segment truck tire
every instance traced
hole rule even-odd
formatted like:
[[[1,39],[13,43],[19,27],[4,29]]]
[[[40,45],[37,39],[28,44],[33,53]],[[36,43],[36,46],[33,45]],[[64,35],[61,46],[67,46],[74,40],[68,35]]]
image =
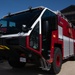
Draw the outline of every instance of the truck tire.
[[[20,62],[20,55],[19,54],[15,52],[15,53],[12,52],[10,57],[9,58],[8,62],[10,66],[12,66],[14,68],[23,68],[24,67],[26,63],[24,62]]]
[[[60,48],[56,47],[54,53],[54,59],[52,65],[52,69],[53,73],[57,74],[58,73],[60,72],[62,64],[62,56]]]

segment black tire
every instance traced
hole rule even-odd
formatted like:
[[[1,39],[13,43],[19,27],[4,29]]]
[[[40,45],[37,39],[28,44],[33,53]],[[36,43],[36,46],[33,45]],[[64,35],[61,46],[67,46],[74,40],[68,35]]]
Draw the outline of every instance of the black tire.
[[[72,61],[75,61],[75,51],[74,54],[71,58]],[[74,48],[74,50],[75,50],[75,49]]]
[[[74,53],[73,59],[75,60],[75,55]]]
[[[52,65],[52,69],[53,73],[58,74],[60,72],[62,64],[62,56],[60,48],[56,47],[54,53],[54,59]]]
[[[75,55],[71,57],[69,57],[69,60],[74,61],[75,61]]]
[[[20,55],[18,53],[14,52],[15,53],[12,52],[10,57],[9,58],[8,62],[10,66],[12,66],[14,68],[23,68],[24,67],[26,63],[24,62],[20,62]]]

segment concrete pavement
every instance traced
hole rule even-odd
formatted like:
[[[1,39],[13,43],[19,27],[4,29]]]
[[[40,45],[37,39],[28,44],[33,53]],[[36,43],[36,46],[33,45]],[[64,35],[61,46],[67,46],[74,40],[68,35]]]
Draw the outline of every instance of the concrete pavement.
[[[27,65],[26,68],[20,69],[15,69],[11,67],[8,63],[9,62],[3,62],[5,63],[0,63],[0,75],[55,75],[55,74],[50,73],[46,71],[42,71],[41,69],[34,67],[36,66],[31,65]],[[56,74],[58,75],[75,75],[75,61],[68,61],[64,63],[63,62],[62,68],[59,74]]]

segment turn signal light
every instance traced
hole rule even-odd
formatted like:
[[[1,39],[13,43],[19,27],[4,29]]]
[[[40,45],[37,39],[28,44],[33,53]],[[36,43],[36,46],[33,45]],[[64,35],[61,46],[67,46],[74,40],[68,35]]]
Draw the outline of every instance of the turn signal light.
[[[53,35],[54,38],[56,38],[56,35]]]

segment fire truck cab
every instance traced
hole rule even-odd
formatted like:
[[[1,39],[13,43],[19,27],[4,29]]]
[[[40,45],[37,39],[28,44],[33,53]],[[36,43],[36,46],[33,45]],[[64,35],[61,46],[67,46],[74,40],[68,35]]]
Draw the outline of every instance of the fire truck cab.
[[[75,56],[75,31],[74,27],[61,13],[57,12],[55,12],[45,7],[39,7],[35,8],[31,8],[25,11],[19,12],[14,14],[10,14],[6,16],[1,19],[0,20],[0,44],[3,46],[0,46],[5,48],[7,52],[6,56],[9,63],[12,67],[18,67],[16,68],[25,67],[23,66],[27,63],[33,63],[39,66],[44,70],[50,71],[48,70],[52,69],[54,71],[52,72],[58,73],[60,72],[62,64],[62,60],[68,58],[72,56]],[[8,48],[4,47],[7,46]],[[2,51],[5,52],[5,50]]]

